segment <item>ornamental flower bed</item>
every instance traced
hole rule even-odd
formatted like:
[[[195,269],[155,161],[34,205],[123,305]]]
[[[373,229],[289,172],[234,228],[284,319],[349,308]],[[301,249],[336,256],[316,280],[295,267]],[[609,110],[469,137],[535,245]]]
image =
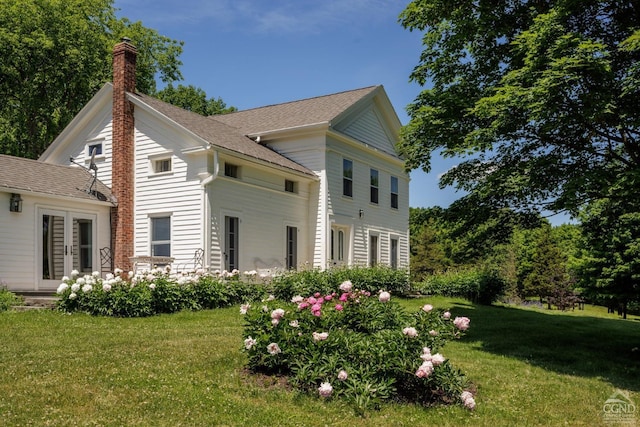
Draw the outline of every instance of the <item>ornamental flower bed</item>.
[[[248,356],[248,368],[255,372],[286,375],[295,387],[324,399],[343,398],[352,403],[358,413],[364,415],[366,410],[379,407],[383,401],[399,401],[412,402],[427,406],[438,404],[461,404],[470,409],[475,408],[475,399],[463,374],[440,352],[448,340],[460,338],[469,326],[469,318],[452,316],[449,311],[434,309],[429,303],[416,313],[408,313],[392,300],[391,295],[385,291],[374,294],[353,288],[351,282],[345,281],[336,292],[293,297],[289,303],[271,297],[260,303],[242,305],[240,311],[245,317],[244,350]]]

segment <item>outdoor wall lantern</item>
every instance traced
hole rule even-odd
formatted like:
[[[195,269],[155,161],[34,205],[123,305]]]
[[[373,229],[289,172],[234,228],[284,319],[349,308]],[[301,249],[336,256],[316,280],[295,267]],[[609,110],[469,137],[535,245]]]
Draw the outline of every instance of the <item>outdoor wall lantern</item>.
[[[10,212],[22,212],[22,203],[23,201],[20,195],[21,194],[13,193],[11,194],[10,203]]]
[[[359,218],[363,218],[364,214],[364,210],[363,209],[359,209]]]

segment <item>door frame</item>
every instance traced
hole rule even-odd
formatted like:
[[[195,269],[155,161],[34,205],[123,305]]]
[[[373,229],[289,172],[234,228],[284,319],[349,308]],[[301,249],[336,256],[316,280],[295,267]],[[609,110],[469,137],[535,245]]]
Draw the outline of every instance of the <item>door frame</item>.
[[[44,279],[44,264],[43,253],[44,249],[43,240],[43,219],[44,215],[50,215],[62,217],[64,221],[63,226],[63,244],[65,251],[63,258],[63,276],[69,276],[74,267],[73,252],[74,242],[74,220],[78,219],[91,221],[91,261],[92,259],[91,271],[100,271],[100,262],[98,253],[97,228],[97,221],[98,217],[97,213],[92,213],[75,210],[69,210],[53,207],[36,207],[36,271],[37,277],[35,290],[46,289],[55,289],[61,282],[61,278],[49,279]]]

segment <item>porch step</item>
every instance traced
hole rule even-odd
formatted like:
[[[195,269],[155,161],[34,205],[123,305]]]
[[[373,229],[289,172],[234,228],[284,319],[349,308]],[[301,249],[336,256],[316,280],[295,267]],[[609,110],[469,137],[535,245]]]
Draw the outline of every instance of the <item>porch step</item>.
[[[15,306],[12,308],[18,311],[23,311],[37,309],[53,309],[55,306],[59,298],[56,295],[49,292],[16,292],[23,300],[23,305],[19,306]]]

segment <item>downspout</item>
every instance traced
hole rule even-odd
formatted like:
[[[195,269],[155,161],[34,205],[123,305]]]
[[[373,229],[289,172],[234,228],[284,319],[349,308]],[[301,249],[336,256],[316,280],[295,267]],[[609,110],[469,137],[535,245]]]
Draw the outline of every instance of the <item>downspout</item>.
[[[209,200],[207,190],[207,186],[218,177],[219,169],[218,151],[214,149],[213,154],[214,157],[213,162],[213,173],[207,175],[201,182],[202,199],[201,215],[202,221],[201,246],[204,251],[204,263],[203,268],[208,269],[211,263],[211,221],[209,209]],[[207,150],[211,150],[211,146],[207,146]]]

